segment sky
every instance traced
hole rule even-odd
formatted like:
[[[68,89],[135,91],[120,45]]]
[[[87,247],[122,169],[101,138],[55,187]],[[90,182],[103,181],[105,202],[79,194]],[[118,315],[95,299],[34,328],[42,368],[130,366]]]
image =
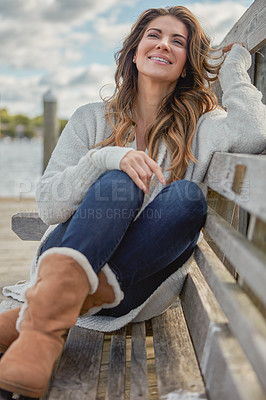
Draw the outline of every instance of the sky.
[[[131,26],[142,12],[149,8],[153,8],[177,5],[183,5],[189,8],[198,18],[201,24],[212,40],[212,44],[219,44],[225,35],[251,4],[251,0],[238,0],[232,1],[210,0],[202,1],[184,0],[180,3],[172,0],[0,0],[0,108],[7,108],[11,115],[21,113],[33,117],[42,114],[43,108],[43,96],[48,90],[52,90],[57,100],[58,117],[67,119],[72,115],[76,108],[88,102],[100,100],[100,89],[104,86],[102,92],[104,96],[111,94],[114,88],[114,73],[115,69],[114,54],[120,49],[123,39],[129,31]]]

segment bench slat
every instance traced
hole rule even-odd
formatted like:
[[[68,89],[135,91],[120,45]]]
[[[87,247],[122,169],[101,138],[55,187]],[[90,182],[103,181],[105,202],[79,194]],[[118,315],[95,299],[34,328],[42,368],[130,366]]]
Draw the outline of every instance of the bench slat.
[[[239,205],[240,207],[266,221],[265,187],[262,183],[266,183],[266,155],[260,155],[232,154],[226,153],[214,153],[208,172],[204,181],[209,187],[228,199]]]
[[[18,213],[12,216],[12,222],[11,220],[12,230],[23,240],[28,240],[39,241],[42,237],[48,227],[41,219],[38,213],[30,213],[24,212],[26,213]]]
[[[181,400],[189,398],[198,399],[202,399],[206,398],[204,385],[187,328],[180,303],[178,306],[157,317],[153,318],[152,321],[157,379],[159,398],[168,398]]]
[[[258,399],[262,400],[265,398],[261,386],[255,373],[238,342],[229,329],[227,321],[220,307],[200,271],[195,261],[190,271],[183,289],[181,298],[186,320],[193,343],[201,368],[209,398],[212,400],[239,399],[243,400]]]
[[[208,244],[203,240],[195,251],[194,257],[197,262],[204,277],[229,321],[230,328],[237,338],[254,368],[266,393],[266,384],[265,380],[266,372],[266,355],[265,351],[266,345],[266,324],[263,318],[251,301],[242,291],[232,276],[214,253]]]
[[[194,260],[181,293],[181,301],[187,325],[188,325],[190,334],[192,338],[198,361],[202,359],[203,354],[210,323],[214,326],[222,326],[228,323],[228,321],[221,309],[217,301],[211,292],[196,263]]]
[[[125,396],[125,385],[126,363],[126,332],[125,328],[123,328],[112,335],[111,342],[111,346],[109,366],[108,373],[108,379],[105,400],[124,400]]]
[[[137,399],[148,400],[149,398],[149,394],[147,372],[147,367],[146,344],[146,335],[145,322],[141,323],[134,323],[132,326],[132,331],[131,354],[131,368],[130,391],[130,400],[139,400]]]
[[[255,58],[256,66],[256,77],[255,81],[256,83],[256,87],[262,92],[263,96],[262,100],[265,105],[266,103],[266,87],[265,83],[266,73],[266,45],[264,45],[256,55],[256,60]],[[263,153],[266,154],[266,148]]]
[[[100,368],[103,345],[104,338],[104,334],[100,332],[91,331],[84,328],[74,327],[70,331],[58,366],[54,374],[48,398],[50,400],[64,400],[77,398],[83,400],[96,400],[98,383],[100,372]]]
[[[209,207],[205,227],[207,232],[217,244],[219,248],[223,251],[228,259],[233,265],[241,276],[258,296],[264,305],[266,306],[266,276],[265,272],[266,256],[261,250],[257,249],[254,245],[238,232],[227,222],[222,218],[213,210]]]
[[[265,25],[266,17],[266,5],[265,0],[256,0],[243,15],[233,27],[227,35],[223,41],[220,46],[222,47],[230,43],[235,42],[243,42],[248,48],[252,52],[257,51],[266,41],[266,23]]]

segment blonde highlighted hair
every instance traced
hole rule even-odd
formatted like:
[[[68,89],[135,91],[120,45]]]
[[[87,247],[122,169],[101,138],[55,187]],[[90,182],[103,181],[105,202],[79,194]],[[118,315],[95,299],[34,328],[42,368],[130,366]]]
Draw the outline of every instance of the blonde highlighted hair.
[[[211,82],[216,80],[219,67],[211,64],[208,60],[212,51],[209,39],[202,29],[196,18],[186,7],[180,6],[167,8],[149,9],[141,14],[123,43],[122,49],[116,55],[117,68],[115,75],[116,88],[112,97],[107,100],[107,117],[113,129],[111,136],[97,145],[106,146],[111,145],[124,146],[129,142],[133,141],[135,134],[135,122],[132,115],[132,109],[137,90],[138,72],[136,66],[132,61],[140,42],[149,23],[160,16],[173,16],[185,24],[188,31],[186,73],[184,78],[179,78],[173,92],[163,99],[155,121],[147,133],[145,138],[149,155],[152,159],[156,160],[158,155],[160,141],[163,140],[171,156],[169,183],[175,180],[182,179],[190,160],[196,162],[191,150],[192,142],[197,122],[201,115],[217,107],[217,98],[211,90]]]

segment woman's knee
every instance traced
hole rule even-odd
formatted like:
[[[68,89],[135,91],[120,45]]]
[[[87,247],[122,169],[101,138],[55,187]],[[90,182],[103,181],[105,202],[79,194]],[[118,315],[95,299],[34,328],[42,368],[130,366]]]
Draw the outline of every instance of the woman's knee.
[[[126,173],[120,170],[112,170],[106,172],[99,177],[95,183],[95,193],[98,197],[107,201],[121,202],[121,203],[125,202],[128,207],[140,207],[143,201],[144,194],[142,190],[138,188],[136,184],[132,180]]]
[[[182,207],[183,212],[189,216],[195,218],[205,218],[207,213],[207,204],[206,199],[202,191],[199,186],[195,183],[191,181],[185,180],[178,180],[180,181],[175,181],[170,184],[169,196],[171,196],[174,203]]]

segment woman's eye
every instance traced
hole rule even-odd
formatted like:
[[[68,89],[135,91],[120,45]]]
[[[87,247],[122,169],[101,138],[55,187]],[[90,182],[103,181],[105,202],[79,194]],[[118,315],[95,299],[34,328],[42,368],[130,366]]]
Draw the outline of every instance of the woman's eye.
[[[156,34],[151,33],[147,35],[149,36],[147,37],[153,37],[158,38],[158,35]]]
[[[184,43],[183,42],[179,40],[176,40],[173,42],[179,45],[184,46]]]

